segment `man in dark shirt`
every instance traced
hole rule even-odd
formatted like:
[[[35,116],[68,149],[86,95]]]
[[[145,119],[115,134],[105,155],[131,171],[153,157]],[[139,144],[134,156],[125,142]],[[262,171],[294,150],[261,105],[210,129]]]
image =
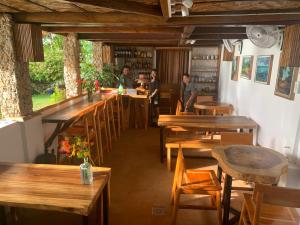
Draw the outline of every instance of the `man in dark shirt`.
[[[183,103],[183,108],[185,112],[193,112],[193,109],[197,94],[197,90],[195,85],[191,80],[191,78],[188,73],[183,75],[183,80],[181,86],[181,100]]]
[[[120,76],[119,83],[123,85],[123,88],[130,89],[134,88],[134,82],[130,74],[130,68],[128,66],[124,66],[122,70],[122,74]]]

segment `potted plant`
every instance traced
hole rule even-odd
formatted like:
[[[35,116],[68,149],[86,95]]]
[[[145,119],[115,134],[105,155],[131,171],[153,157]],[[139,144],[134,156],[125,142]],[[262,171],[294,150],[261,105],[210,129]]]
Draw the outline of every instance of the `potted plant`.
[[[81,183],[84,184],[91,184],[93,181],[92,165],[88,162],[90,161],[92,162],[91,158],[91,154],[90,147],[86,139],[77,136],[73,137],[65,137],[60,143],[59,148],[59,152],[64,155],[67,159],[74,160],[78,159],[82,161],[83,158],[83,163],[80,164],[80,171]]]
[[[81,69],[82,72],[81,73],[82,79],[80,80],[82,88],[82,89],[86,91],[88,95],[88,100],[90,103],[93,99],[93,93],[99,89],[99,81],[97,80],[98,72],[96,68],[93,64],[83,64],[82,68]]]
[[[99,74],[98,79],[102,87],[113,87],[118,79],[118,77],[119,71],[117,67],[111,64],[104,64],[103,67],[102,71]]]

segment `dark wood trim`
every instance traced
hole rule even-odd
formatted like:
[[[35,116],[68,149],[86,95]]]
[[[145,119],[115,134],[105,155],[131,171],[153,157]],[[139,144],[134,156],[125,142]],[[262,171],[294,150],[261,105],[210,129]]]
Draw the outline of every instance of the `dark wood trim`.
[[[196,27],[193,33],[193,35],[202,34],[245,34],[246,32],[246,27]]]
[[[86,4],[86,5],[95,6],[103,8],[115,10],[128,13],[128,12],[133,13],[145,15],[158,16],[162,16],[162,14],[160,8],[156,6],[148,5],[141,3],[132,1],[118,0],[103,0],[99,1],[89,0],[65,0],[68,2]]]

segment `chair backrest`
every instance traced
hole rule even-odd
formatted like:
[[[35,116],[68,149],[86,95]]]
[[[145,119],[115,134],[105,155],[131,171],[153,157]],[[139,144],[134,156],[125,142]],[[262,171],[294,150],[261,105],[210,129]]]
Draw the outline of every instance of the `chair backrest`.
[[[214,97],[212,96],[197,96],[196,101],[197,103],[208,102],[213,102],[214,101]]]
[[[216,109],[216,115],[219,116],[232,115],[233,110],[233,106],[231,104],[228,108],[224,109]]]
[[[184,160],[184,158],[182,150],[181,143],[179,146],[177,158],[175,171],[174,178],[174,182],[176,185],[178,187],[182,185],[184,181],[184,177],[183,177],[185,173],[186,168]]]
[[[179,99],[177,102],[176,113],[176,115],[180,115],[182,111],[182,103]]]
[[[260,184],[256,184],[255,187],[253,197],[255,204],[254,216],[252,221],[252,225],[257,225],[259,224],[260,216],[260,212],[262,207],[262,203],[292,208],[300,208],[300,189],[295,189],[284,187],[280,187],[268,185]]]
[[[236,144],[247,145],[252,145],[253,143],[253,134],[251,133],[246,133],[228,132],[221,132],[221,145],[232,145]]]

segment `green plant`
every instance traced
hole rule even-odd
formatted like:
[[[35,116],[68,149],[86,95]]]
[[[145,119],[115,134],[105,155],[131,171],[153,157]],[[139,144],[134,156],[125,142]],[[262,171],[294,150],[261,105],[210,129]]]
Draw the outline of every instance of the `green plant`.
[[[88,92],[93,92],[100,87],[97,79],[99,73],[94,65],[90,63],[86,63],[82,65],[82,71],[81,75],[82,79],[81,82],[82,88]]]
[[[57,85],[56,84],[54,88],[54,92],[55,93],[51,94],[51,97],[55,103],[59,102],[65,99],[66,98],[65,93],[65,89],[60,87],[58,84]]]
[[[112,87],[119,78],[119,72],[118,68],[114,66],[111,64],[105,64],[104,63],[102,72],[99,73],[99,75],[98,79],[101,85],[101,86],[106,87]]]

